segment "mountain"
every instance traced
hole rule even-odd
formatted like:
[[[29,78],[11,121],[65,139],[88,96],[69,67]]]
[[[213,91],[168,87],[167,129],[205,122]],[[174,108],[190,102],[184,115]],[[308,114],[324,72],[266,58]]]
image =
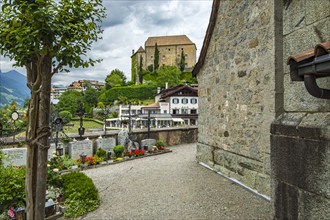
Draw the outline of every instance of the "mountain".
[[[23,106],[26,99],[30,98],[30,91],[26,85],[26,80],[27,82],[26,76],[14,70],[4,73],[0,73],[0,107],[4,107],[5,105],[10,103],[12,100],[16,101],[19,107]]]

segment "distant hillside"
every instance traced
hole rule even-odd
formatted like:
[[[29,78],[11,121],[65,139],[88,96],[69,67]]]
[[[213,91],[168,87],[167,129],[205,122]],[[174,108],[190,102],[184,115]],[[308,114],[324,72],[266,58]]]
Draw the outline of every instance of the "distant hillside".
[[[14,70],[4,73],[0,73],[0,107],[4,107],[7,104],[14,100],[16,101],[19,107],[23,106],[26,99],[31,97],[30,96],[30,91],[26,85],[26,76]]]

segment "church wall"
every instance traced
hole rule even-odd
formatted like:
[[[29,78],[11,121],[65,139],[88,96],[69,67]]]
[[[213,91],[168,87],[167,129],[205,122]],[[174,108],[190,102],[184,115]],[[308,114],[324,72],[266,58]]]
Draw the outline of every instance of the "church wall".
[[[269,132],[270,124],[283,108],[283,87],[275,87],[275,68],[278,68],[275,58],[275,45],[274,2],[261,0],[251,1],[247,0],[235,1],[220,0],[220,4],[217,21],[207,53],[204,65],[197,75],[199,84],[199,116],[198,120],[199,130],[197,160],[207,164],[227,176],[233,178],[265,195],[270,195],[270,143]]]

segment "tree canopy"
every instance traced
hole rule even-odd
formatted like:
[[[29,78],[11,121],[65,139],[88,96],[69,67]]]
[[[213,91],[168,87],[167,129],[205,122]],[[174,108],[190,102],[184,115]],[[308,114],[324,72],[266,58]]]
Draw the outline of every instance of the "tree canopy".
[[[26,138],[28,145],[27,149],[26,184],[26,207],[27,219],[44,219],[45,214],[44,210],[46,193],[47,163],[47,151],[50,145],[49,141],[50,131],[50,101],[51,79],[54,74],[61,71],[70,71],[65,67],[87,67],[95,64],[99,60],[86,59],[88,50],[90,50],[92,43],[101,38],[102,29],[100,24],[101,19],[105,17],[105,9],[102,5],[102,0],[2,0],[2,5],[0,13],[0,53],[14,61],[15,66],[25,67],[27,72],[27,84],[31,92],[31,100],[29,104],[29,118]]]
[[[52,58],[53,74],[60,71],[66,70],[65,67],[87,67],[94,64],[100,60],[82,59],[87,56],[87,51],[90,50],[92,43],[100,38],[100,34],[103,32],[100,25],[101,19],[105,17],[105,10],[102,4],[102,0],[91,0],[85,1],[77,0],[32,0],[28,1],[12,0],[2,0],[3,3],[0,15],[0,50],[2,54],[15,61],[15,65],[20,67],[32,65],[30,63],[49,54]]]
[[[109,89],[116,86],[124,86],[126,83],[126,79],[127,79],[124,73],[118,69],[114,69],[116,70],[112,70],[110,74],[106,76],[105,82],[106,84],[106,89]]]
[[[164,66],[160,67],[157,73],[157,77],[156,81],[158,86],[164,87],[166,82],[167,82],[169,87],[171,87],[180,84],[180,75],[181,73],[178,67],[176,66]]]
[[[61,111],[68,111],[72,114],[75,115],[80,106],[80,102],[81,104],[83,101],[83,97],[81,92],[74,90],[69,90],[65,92],[60,96],[59,101],[57,105],[57,108]]]

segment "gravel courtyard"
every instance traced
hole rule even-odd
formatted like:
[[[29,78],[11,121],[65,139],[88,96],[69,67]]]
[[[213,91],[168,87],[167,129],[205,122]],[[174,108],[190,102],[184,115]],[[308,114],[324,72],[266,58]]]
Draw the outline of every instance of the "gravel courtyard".
[[[91,177],[99,190],[101,199],[101,206],[96,210],[78,219],[94,219],[98,220],[109,219],[270,219],[270,203],[264,199],[257,196],[210,170],[198,164],[195,159],[196,149],[196,144],[188,144],[171,147],[174,152],[125,162],[114,165],[84,171],[90,177]]]

